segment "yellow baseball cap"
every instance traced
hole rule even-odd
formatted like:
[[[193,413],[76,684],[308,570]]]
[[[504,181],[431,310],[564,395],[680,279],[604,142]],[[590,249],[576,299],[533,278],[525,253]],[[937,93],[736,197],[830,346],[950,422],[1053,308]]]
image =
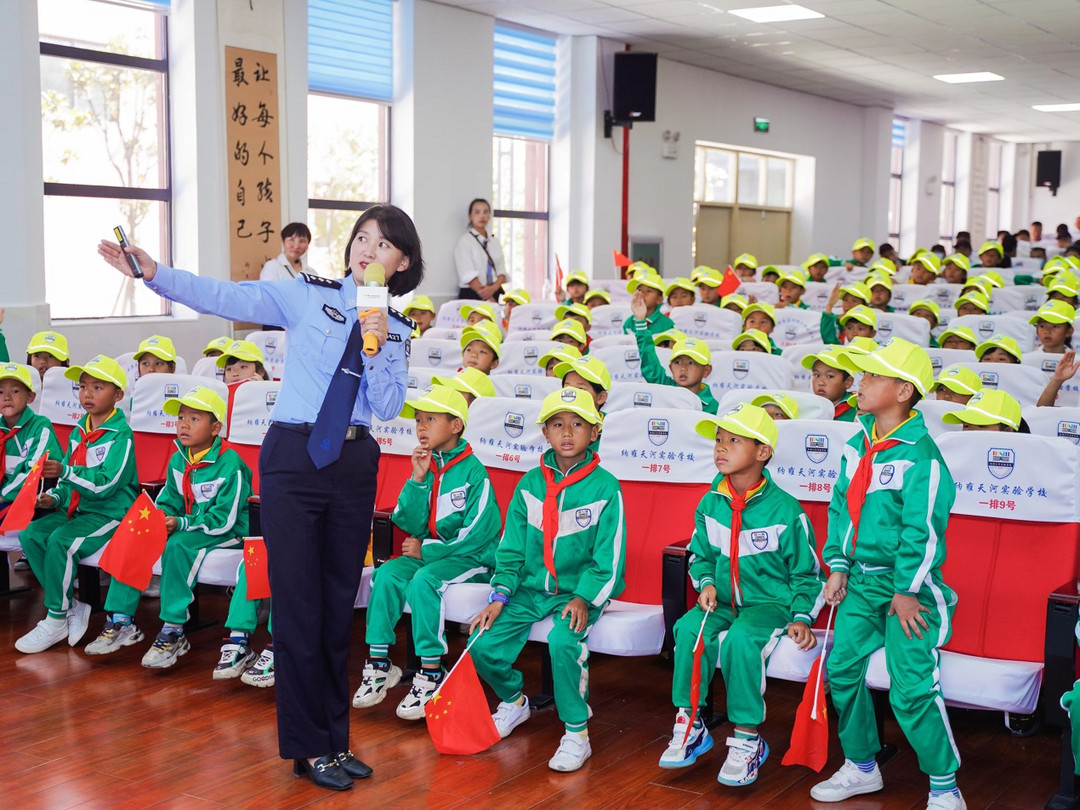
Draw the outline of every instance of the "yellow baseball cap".
[[[928,271],[936,276],[941,272],[942,261],[936,254],[929,251],[924,252],[911,258],[911,264],[920,264]]]
[[[872,290],[875,286],[883,286],[891,292],[893,288],[893,281],[889,275],[882,273],[873,272],[866,278],[864,283]]]
[[[945,257],[942,261],[942,265],[950,263],[955,265],[966,271],[970,271],[971,267],[970,261],[968,257],[961,253],[955,253]]]
[[[469,317],[472,313],[478,313],[493,323],[497,322],[497,314],[494,306],[487,302],[478,302],[461,305],[459,312],[462,319],[467,321]]]
[[[991,286],[993,288],[999,289],[1004,287],[1005,285],[1003,276],[998,272],[994,270],[988,270],[988,271],[981,273],[978,277],[986,280]]]
[[[752,405],[764,408],[765,404],[772,404],[778,407],[789,419],[794,420],[798,418],[799,412],[798,404],[793,398],[781,392],[774,392],[757,396],[751,402]]]
[[[867,248],[871,250],[876,250],[876,244],[871,238],[862,237],[855,240],[852,247],[852,251]]]
[[[799,270],[790,269],[781,271],[776,282],[778,287],[785,281],[795,284],[805,289],[808,280],[808,276],[804,272]]]
[[[942,346],[947,338],[951,336],[958,337],[973,344],[973,348],[979,342],[974,332],[970,327],[962,326],[957,326],[946,329],[939,337],[938,340]]]
[[[853,307],[838,318],[841,325],[845,325],[850,321],[854,320],[869,326],[875,329],[877,328],[877,320],[876,311],[865,305],[860,304]]]
[[[411,311],[423,311],[436,313],[436,310],[430,297],[425,295],[415,295],[412,299],[404,308],[403,312],[407,317]]]
[[[216,359],[216,366],[223,368],[226,366],[228,358],[232,357],[249,362],[256,362],[265,364],[265,359],[260,349],[253,341],[241,340],[239,341],[233,341],[223,353]]]
[[[645,262],[640,260],[632,263],[627,267],[627,276],[630,278],[638,278],[647,275],[658,276],[659,274],[656,269]]]
[[[587,275],[581,270],[574,270],[565,277],[564,285],[568,285],[572,283],[580,283],[589,286],[589,280]]]
[[[845,294],[849,294],[869,304],[871,300],[871,293],[869,287],[864,283],[860,281],[846,285],[840,288],[841,299]]]
[[[992,294],[993,286],[989,280],[982,276],[977,276],[968,279],[961,288],[962,294],[972,290],[983,293],[989,299]]]
[[[653,336],[654,345],[667,341],[679,341],[684,339],[688,336],[679,329],[673,328],[664,331]]]
[[[606,391],[610,390],[612,382],[609,371],[605,363],[597,357],[587,356],[570,361],[559,363],[554,369],[556,377],[563,380],[568,373],[574,372],[586,380],[600,386]]]
[[[586,304],[592,299],[599,298],[607,304],[611,304],[611,297],[607,290],[600,288],[592,289],[585,295],[584,300]]]
[[[584,344],[587,342],[584,326],[580,322],[573,320],[566,320],[556,323],[551,332],[551,340],[561,335],[567,335],[571,337],[579,343]]]
[[[777,319],[774,307],[768,303],[763,301],[759,301],[744,307],[742,314],[744,321],[747,317],[755,312],[761,312],[767,315],[775,324]]]
[[[143,354],[149,353],[167,362],[174,362],[176,359],[176,351],[172,340],[166,337],[158,335],[152,335],[140,343],[138,348],[134,355],[134,360],[139,360]]]
[[[1070,297],[1080,295],[1080,278],[1070,271],[1062,270],[1060,273],[1056,274],[1048,289],[1050,293],[1056,292]]]
[[[585,318],[586,322],[592,324],[593,318],[590,309],[583,303],[575,303],[573,304],[557,306],[555,310],[555,316],[557,320],[562,321],[569,315],[574,315]]]
[[[758,262],[757,257],[752,254],[743,252],[737,256],[732,263],[732,269],[742,265],[756,270],[758,266]]]
[[[493,322],[484,320],[478,322],[463,329],[460,340],[460,345],[463,350],[474,340],[480,340],[490,347],[494,352],[497,358],[501,357],[501,346],[502,338],[498,328]]]
[[[1000,256],[1004,256],[1004,249],[1002,244],[996,241],[986,241],[979,247],[978,254],[980,256],[984,253],[993,250],[997,252]]]
[[[464,369],[453,377],[432,376],[431,380],[434,385],[447,386],[459,391],[471,394],[475,397],[492,397],[496,394],[494,385],[489,375],[476,368],[470,367]]]
[[[801,366],[811,371],[816,362],[821,362],[826,365],[844,372],[846,374],[850,374],[850,370],[845,364],[843,359],[847,352],[847,348],[840,346],[830,346],[817,353],[804,356],[801,361]]]
[[[1019,430],[1021,418],[1021,408],[1017,400],[1005,391],[998,389],[981,389],[971,398],[963,409],[943,414],[942,421],[951,424],[963,423],[983,426],[1003,423],[1014,430]]]
[[[29,366],[22,364],[9,362],[0,364],[0,380],[7,379],[13,379],[19,382],[32,392],[36,390],[33,382],[34,378],[38,376],[37,372]]]
[[[869,272],[879,271],[890,276],[897,271],[897,266],[893,261],[887,258],[881,257],[870,264],[868,268]]]
[[[759,275],[763,280],[765,276],[769,274],[775,274],[778,279],[782,272],[780,268],[774,265],[769,264],[764,266],[759,269]]]
[[[401,416],[407,419],[414,419],[417,411],[429,413],[444,413],[460,419],[466,424],[468,420],[468,406],[460,391],[448,385],[435,385],[426,393],[416,400],[406,401],[401,410]]]
[[[1074,308],[1066,302],[1056,299],[1045,302],[1031,317],[1028,322],[1034,326],[1040,320],[1055,324],[1064,323],[1072,324],[1076,317],[1076,313]]]
[[[980,292],[972,290],[956,299],[954,306],[957,310],[964,303],[969,303],[974,305],[985,313],[988,313],[990,304],[988,298]]]
[[[762,347],[766,353],[771,353],[772,349],[769,337],[765,333],[758,329],[750,329],[742,332],[732,341],[732,349],[737,351],[740,345],[749,339]]]
[[[907,381],[913,385],[920,395],[925,396],[934,382],[932,363],[926,350],[904,339],[895,337],[888,340],[875,351],[865,354],[857,354],[849,351],[846,355],[848,363],[856,370]]]
[[[553,416],[562,412],[571,412],[581,417],[590,424],[598,424],[603,420],[595,405],[592,396],[579,388],[565,387],[546,396],[543,400],[537,424],[542,425]]]
[[[689,278],[683,277],[676,277],[668,284],[665,290],[665,298],[669,297],[675,290],[680,289],[688,291],[692,294],[696,294],[696,286]]]
[[[929,311],[934,317],[936,322],[940,324],[941,316],[940,307],[936,302],[930,299],[921,299],[911,303],[908,309],[908,314],[914,314],[915,310],[923,309]]]
[[[829,258],[825,253],[812,253],[801,265],[807,272],[812,265],[823,262],[827,264],[830,262]]]
[[[664,281],[659,275],[650,273],[636,276],[629,281],[626,288],[628,292],[632,294],[641,286],[653,288],[663,293],[666,289]]]
[[[740,403],[722,416],[708,416],[698,421],[695,427],[696,432],[704,438],[715,441],[717,430],[722,428],[736,435],[758,440],[774,449],[777,443],[778,431],[775,422],[763,408],[749,403]]]
[[[234,339],[228,336],[221,336],[210,341],[204,348],[202,353],[205,355],[212,351],[224,352],[234,341]]]
[[[178,416],[180,408],[183,404],[196,410],[212,413],[215,421],[224,423],[226,420],[227,410],[225,401],[212,389],[201,386],[196,386],[180,397],[166,399],[162,408],[169,415]]]
[[[713,267],[702,265],[698,265],[693,271],[690,277],[692,283],[699,286],[703,284],[713,287],[717,287],[721,283],[723,276],[723,272]]]
[[[65,370],[64,376],[68,379],[78,382],[81,375],[85,373],[94,378],[111,383],[122,389],[127,389],[127,375],[114,358],[98,354],[82,366],[73,366]]]
[[[739,307],[740,312],[744,312],[749,303],[748,299],[746,296],[736,293],[731,293],[721,298],[721,308],[725,308],[733,304]]]
[[[868,354],[878,350],[881,346],[872,338],[860,336],[851,339],[843,348],[845,356],[860,354]]]
[[[684,356],[703,366],[707,366],[711,365],[711,352],[706,342],[692,337],[688,337],[680,341],[676,342],[672,349],[671,357],[671,361]]]
[[[35,333],[31,338],[26,350],[27,355],[42,352],[51,354],[62,362],[69,360],[68,342],[66,337],[55,331],[49,330]]]
[[[977,345],[975,351],[976,358],[980,361],[985,353],[993,348],[1000,348],[1018,360],[1022,360],[1022,353],[1016,340],[1009,336],[1001,334],[995,334],[983,342]]]
[[[502,302],[512,302],[519,305],[523,305],[531,303],[531,294],[526,290],[522,288],[518,288],[505,293],[502,297]]]
[[[958,365],[950,365],[941,371],[931,390],[937,390],[943,387],[962,395],[974,395],[983,389],[983,383],[978,374],[968,368]]]
[[[579,359],[582,355],[578,348],[565,344],[560,343],[557,347],[553,348],[539,358],[537,362],[538,367],[545,369],[552,359],[559,360],[559,363],[568,362]]]

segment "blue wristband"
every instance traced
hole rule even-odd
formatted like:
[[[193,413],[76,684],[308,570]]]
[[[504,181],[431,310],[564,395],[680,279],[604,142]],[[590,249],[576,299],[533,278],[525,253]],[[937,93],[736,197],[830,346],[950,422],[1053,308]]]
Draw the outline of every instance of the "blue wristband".
[[[509,595],[497,590],[492,590],[489,595],[488,599],[488,603],[498,602],[504,605],[508,604],[510,600]]]

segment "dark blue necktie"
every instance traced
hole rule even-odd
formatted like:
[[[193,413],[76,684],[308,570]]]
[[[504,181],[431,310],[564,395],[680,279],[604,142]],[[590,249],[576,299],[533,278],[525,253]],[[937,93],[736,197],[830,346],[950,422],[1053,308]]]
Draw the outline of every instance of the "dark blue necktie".
[[[341,359],[337,365],[307,444],[308,453],[318,470],[335,462],[340,456],[359,387],[363,368],[362,349],[363,342],[359,321],[353,325]]]

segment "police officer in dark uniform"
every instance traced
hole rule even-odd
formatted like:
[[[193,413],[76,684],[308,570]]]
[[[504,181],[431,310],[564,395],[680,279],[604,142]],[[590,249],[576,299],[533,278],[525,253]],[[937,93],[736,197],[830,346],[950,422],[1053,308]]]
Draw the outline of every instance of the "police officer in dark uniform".
[[[279,750],[281,757],[294,760],[294,774],[308,774],[317,785],[338,790],[352,788],[352,779],[368,777],[372,770],[348,751],[350,691],[348,660],[355,598],[360,584],[374,506],[380,448],[369,432],[372,416],[386,421],[398,415],[405,398],[411,320],[392,310],[362,316],[357,309],[357,288],[369,263],[383,264],[390,295],[400,295],[415,289],[424,275],[420,241],[410,217],[394,206],[380,205],[366,210],[356,223],[345,251],[346,279],[339,281],[307,274],[277,282],[222,282],[158,264],[139,248],[132,248],[149,290],[196,310],[234,320],[279,325],[287,330],[287,355],[282,385],[260,453],[261,520],[267,548],[273,612]],[[102,240],[98,253],[124,274],[133,275],[119,246]],[[368,354],[361,351],[364,336],[369,336]]]

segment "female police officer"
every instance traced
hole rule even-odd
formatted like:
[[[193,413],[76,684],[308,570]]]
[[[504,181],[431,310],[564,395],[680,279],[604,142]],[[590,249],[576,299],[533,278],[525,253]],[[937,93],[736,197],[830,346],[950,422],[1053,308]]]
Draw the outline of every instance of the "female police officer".
[[[367,209],[355,225],[345,251],[346,279],[338,281],[305,274],[287,281],[230,283],[202,277],[156,263],[144,250],[132,248],[149,290],[199,311],[234,320],[279,325],[287,330],[287,356],[282,385],[260,453],[261,520],[268,551],[274,630],[279,755],[294,760],[294,773],[307,774],[320,786],[338,790],[352,788],[352,779],[369,776],[372,771],[349,752],[349,695],[348,661],[354,600],[359,586],[374,507],[379,449],[368,430],[373,416],[386,421],[398,415],[404,402],[411,321],[392,310],[358,317],[355,285],[361,285],[364,268],[376,261],[384,266],[390,295],[399,295],[415,289],[424,274],[420,242],[411,219],[398,208],[384,204]],[[119,246],[102,240],[97,251],[111,265],[128,275],[133,275]],[[363,335],[376,335],[379,350],[371,356],[359,353]]]

